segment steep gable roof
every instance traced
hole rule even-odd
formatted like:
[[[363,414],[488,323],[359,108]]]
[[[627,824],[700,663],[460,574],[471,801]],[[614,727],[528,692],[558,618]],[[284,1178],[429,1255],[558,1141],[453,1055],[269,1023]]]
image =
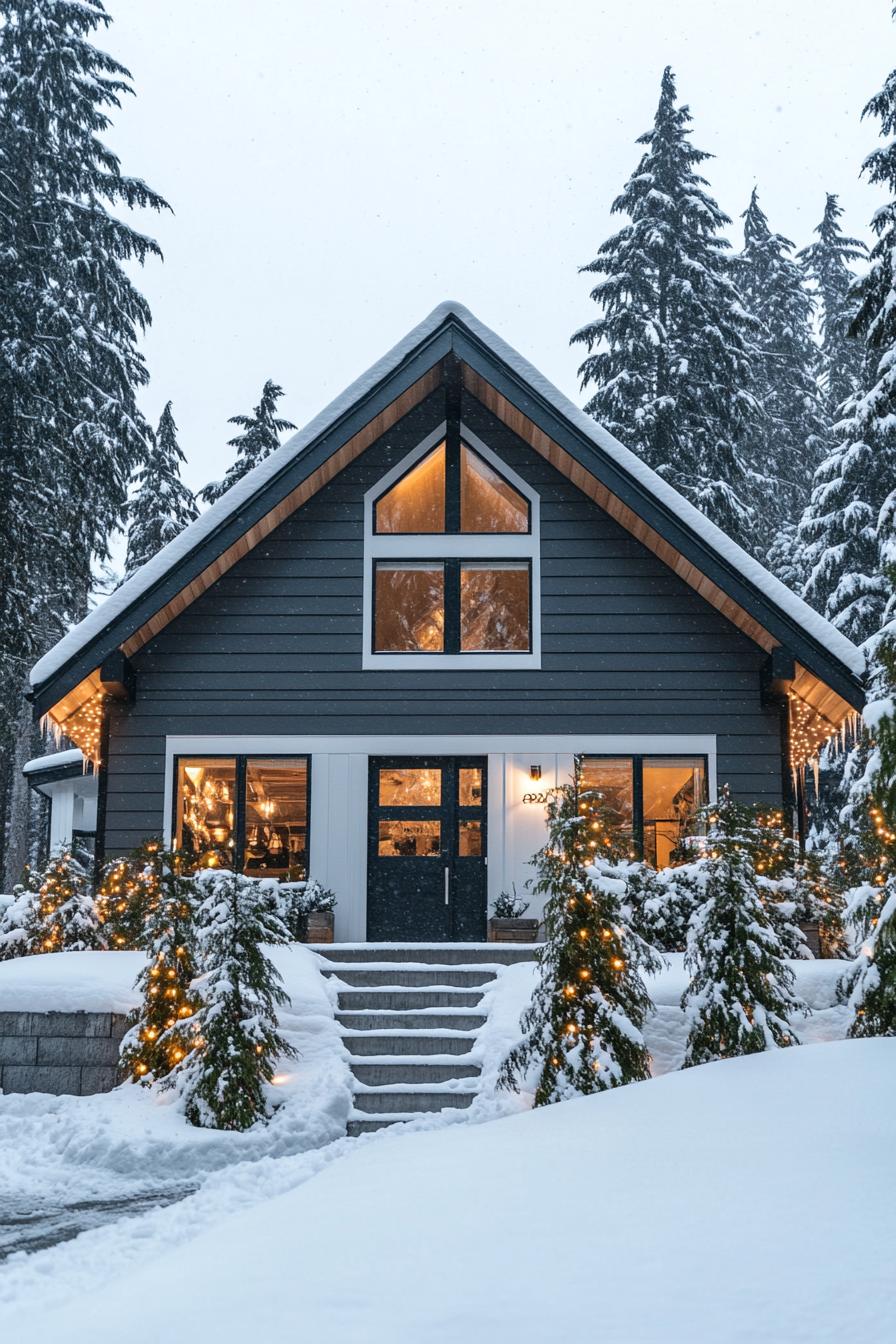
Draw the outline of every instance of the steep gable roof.
[[[32,668],[31,681],[37,712],[48,712],[64,700],[69,714],[101,686],[96,671],[112,650],[132,653],[335,474],[442,383],[445,358],[460,360],[465,388],[639,536],[693,586],[764,647],[787,646],[814,678],[820,678],[847,706],[860,706],[864,658],[860,650],[741,548],[617,440],[572,403],[519,354],[459,303],[445,302],[434,311],[314,419],[241,480],[63,638]],[[73,694],[82,682],[86,693]]]

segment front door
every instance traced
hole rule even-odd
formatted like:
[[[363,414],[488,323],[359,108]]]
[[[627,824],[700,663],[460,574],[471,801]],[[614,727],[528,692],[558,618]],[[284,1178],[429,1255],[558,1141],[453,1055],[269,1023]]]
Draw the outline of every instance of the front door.
[[[370,941],[428,942],[433,941],[484,941],[486,930],[487,878],[487,758],[427,758],[393,757],[370,760],[367,936]]]

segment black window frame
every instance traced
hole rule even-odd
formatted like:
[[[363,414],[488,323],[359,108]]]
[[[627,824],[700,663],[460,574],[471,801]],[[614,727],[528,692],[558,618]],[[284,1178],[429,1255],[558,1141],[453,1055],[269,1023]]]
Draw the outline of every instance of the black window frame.
[[[638,858],[643,860],[644,852],[643,768],[645,760],[652,761],[687,759],[703,762],[705,796],[701,806],[709,802],[709,758],[707,753],[682,751],[672,752],[644,752],[636,753],[587,751],[579,754],[583,765],[587,760],[608,761],[632,761],[632,846]]]
[[[430,537],[444,535],[477,537],[500,536],[532,536],[532,500],[522,491],[498,468],[470,444],[461,439],[452,442],[453,436],[447,435],[445,439],[421,455],[398,477],[387,486],[373,501],[371,516],[372,535],[379,537],[424,536]],[[379,532],[377,525],[377,510],[379,503],[432,453],[440,447],[445,447],[445,525],[442,530],[431,532]],[[461,456],[463,447],[475,455],[510,489],[524,501],[526,508],[526,530],[510,532],[482,532],[464,531],[461,527]]]
[[[433,556],[376,557],[372,560],[370,650],[372,655],[388,657],[419,657],[438,658],[448,656],[459,656],[467,658],[529,656],[533,651],[533,564],[531,556],[463,556],[455,557]],[[461,645],[461,599],[460,578],[461,568],[479,565],[493,569],[510,568],[525,568],[528,576],[528,641],[525,649],[462,650]],[[409,568],[416,565],[427,565],[442,568],[444,605],[443,646],[438,650],[401,650],[381,649],[377,647],[377,568],[381,566],[393,569]]]
[[[178,786],[180,762],[199,760],[235,762],[234,785],[234,858],[233,871],[250,877],[255,874],[245,874],[246,798],[247,764],[251,761],[285,760],[304,761],[306,769],[306,844],[305,881],[310,880],[311,856],[312,755],[305,752],[258,752],[246,753],[197,751],[173,756],[171,824],[170,830],[172,847],[177,842],[179,795]],[[273,876],[270,880],[285,880]]]

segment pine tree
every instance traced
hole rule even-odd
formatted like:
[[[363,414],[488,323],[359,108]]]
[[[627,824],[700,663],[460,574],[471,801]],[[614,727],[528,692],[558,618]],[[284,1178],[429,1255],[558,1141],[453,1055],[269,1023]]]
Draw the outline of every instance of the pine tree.
[[[136,987],[141,991],[142,1003],[131,1018],[129,1030],[121,1043],[121,1062],[136,1080],[149,1083],[166,1077],[195,1046],[199,1026],[194,1017],[197,1005],[191,986],[196,974],[194,951],[195,896],[193,879],[185,872],[183,854],[167,852],[152,842],[145,848],[141,876],[146,898],[143,907],[143,922],[138,944],[147,953],[147,963],[137,976]]]
[[[67,851],[52,856],[30,900],[25,917],[26,949],[29,953],[98,950],[105,947],[101,925],[91,891],[89,879],[82,865]]]
[[[813,301],[789,240],[771,230],[755,189],[744,215],[744,249],[734,262],[739,288],[750,310],[760,320],[759,357],[756,365],[757,385],[765,413],[760,433],[752,445],[751,454],[760,488],[757,499],[759,528],[767,556],[776,562],[779,570],[791,577],[794,569],[793,528],[807,500],[807,485],[817,464],[825,428],[823,407],[818,387],[819,357],[812,330]]]
[[[871,220],[877,240],[871,252],[870,270],[847,294],[847,303],[856,307],[849,334],[862,342],[863,359],[858,388],[847,397],[834,430],[834,446],[817,470],[811,498],[799,528],[810,572],[803,595],[854,642],[862,643],[882,627],[887,599],[878,531],[879,520],[896,475],[896,291],[893,272],[896,231],[896,71],[890,73],[881,91],[867,103],[862,115],[877,117],[886,142],[867,157],[862,170],[870,182],[886,189],[888,199]]]
[[[850,798],[852,811],[866,813],[863,883],[852,893],[850,916],[861,941],[859,954],[840,985],[853,1013],[851,1036],[896,1035],[896,609],[896,538],[891,534],[884,543],[885,577],[890,593],[891,619],[872,643],[872,662],[867,704],[863,715],[867,765],[854,783]]]
[[[581,269],[600,278],[591,293],[601,315],[575,333],[571,342],[586,344],[589,354],[579,369],[583,387],[595,389],[585,409],[735,539],[752,549],[756,519],[750,498],[755,489],[747,449],[761,415],[753,389],[755,321],[748,315],[735,285],[721,230],[731,222],[711,197],[698,167],[711,156],[690,143],[690,109],[677,105],[674,76],[665,69],[654,127],[638,139],[646,148],[639,165],[612,206],[612,212],[628,216],[630,222],[601,246],[594,261]]]
[[[806,274],[816,287],[821,313],[821,381],[830,422],[834,421],[838,407],[859,388],[862,372],[863,350],[861,341],[849,332],[857,310],[851,291],[856,278],[851,265],[868,257],[865,243],[843,233],[839,222],[843,214],[837,195],[827,194],[822,220],[815,230],[818,239],[800,251],[798,257]]]
[[[138,492],[128,506],[129,523],[125,567],[125,579],[129,577],[181,532],[198,514],[194,496],[180,479],[180,464],[186,461],[177,441],[177,429],[169,401],[163,410],[157,430],[150,437],[144,459],[135,477]]]
[[[797,1039],[787,1019],[805,1009],[793,991],[794,977],[784,958],[786,954],[760,893],[749,832],[752,820],[732,799],[726,786],[715,804],[703,810],[701,818],[706,830],[701,871],[704,899],[691,921],[684,960],[691,979],[682,1001],[688,1032],[684,1067],[796,1043]]]
[[[200,498],[212,504],[248,472],[268,457],[280,444],[280,434],[296,428],[291,422],[276,415],[277,404],[284,390],[270,379],[264,385],[260,402],[255,408],[251,416],[239,415],[233,417],[227,422],[240,426],[243,432],[230,440],[227,445],[237,450],[236,459],[221,482],[209,482],[200,493]]]
[[[19,699],[30,663],[86,611],[93,561],[106,556],[109,536],[122,517],[130,473],[144,451],[147,429],[135,397],[148,376],[137,343],[151,316],[130,275],[130,264],[160,254],[157,244],[119,218],[118,207],[162,210],[167,204],[140,179],[127,177],[102,138],[110,125],[109,115],[131,91],[128,71],[90,43],[93,31],[111,22],[100,0],[0,0],[0,323],[0,514],[5,522],[0,562],[0,726],[4,754],[11,751],[16,734],[27,752],[30,732],[29,708]],[[18,879],[27,847],[28,789],[13,769],[13,843],[5,863],[9,882]]]
[[[596,802],[582,786],[581,763],[577,758],[572,783],[556,790],[548,806],[548,841],[533,861],[537,875],[533,891],[547,898],[544,909],[545,943],[538,953],[539,985],[521,1023],[525,1038],[505,1062],[501,1077],[502,1086],[517,1089],[533,1063],[539,1071],[534,1104],[538,1106],[648,1078],[649,1060],[641,1030],[652,1006],[640,972],[659,969],[660,961],[627,924],[622,907],[625,884],[595,870],[595,858],[611,849]]]
[[[262,943],[287,943],[291,938],[275,909],[274,901],[264,885],[238,874],[222,870],[205,870],[194,878],[201,896],[196,915],[196,933],[200,976],[192,991],[200,1006],[184,1027],[193,1031],[194,1048],[176,1068],[178,1086],[186,1100],[186,1116],[194,1125],[242,1131],[269,1114],[263,1087],[272,1080],[278,1057],[291,1057],[295,1052],[279,1033],[276,1009],[288,1001],[278,972],[263,951]]]

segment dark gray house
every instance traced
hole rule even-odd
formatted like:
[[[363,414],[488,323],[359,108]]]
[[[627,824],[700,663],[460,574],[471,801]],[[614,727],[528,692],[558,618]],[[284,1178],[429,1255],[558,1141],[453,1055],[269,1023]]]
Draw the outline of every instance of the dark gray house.
[[[338,940],[481,940],[489,899],[528,876],[527,862],[543,837],[545,790],[568,776],[574,753],[584,753],[589,778],[604,787],[647,858],[663,865],[689,812],[727,781],[737,797],[800,810],[799,770],[862,704],[863,659],[859,651],[561,394],[464,308],[444,303],[320,416],[238,484],[59,643],[32,671],[34,706],[96,764],[98,848],[115,855],[158,833],[208,862],[286,878],[316,877],[336,892]]]

